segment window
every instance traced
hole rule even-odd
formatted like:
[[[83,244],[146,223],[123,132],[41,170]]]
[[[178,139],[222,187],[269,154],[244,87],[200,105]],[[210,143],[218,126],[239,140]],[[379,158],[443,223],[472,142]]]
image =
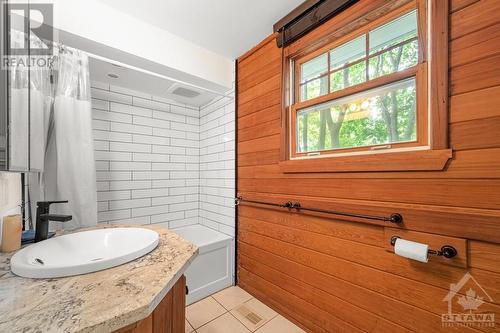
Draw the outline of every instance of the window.
[[[384,150],[405,149],[421,149],[430,145],[429,118],[427,95],[428,72],[425,46],[426,16],[419,13],[421,7],[425,12],[425,6],[418,6],[418,2],[413,2],[395,10],[385,13],[371,22],[336,39],[318,49],[289,59],[292,71],[291,102],[288,109],[289,128],[290,158],[314,157],[318,155],[355,154]]]
[[[410,78],[374,89],[330,101],[299,110],[297,114],[297,152],[301,153],[306,152],[390,144],[404,142],[414,142],[416,138],[416,91],[415,78]]]

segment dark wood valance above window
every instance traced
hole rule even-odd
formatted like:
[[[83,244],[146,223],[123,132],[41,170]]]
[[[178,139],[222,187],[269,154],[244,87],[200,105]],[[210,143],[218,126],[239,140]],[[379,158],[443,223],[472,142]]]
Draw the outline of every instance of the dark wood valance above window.
[[[274,31],[278,33],[277,42],[278,46],[281,47],[286,46],[333,17],[347,8],[359,0],[307,0],[300,5],[274,25]]]

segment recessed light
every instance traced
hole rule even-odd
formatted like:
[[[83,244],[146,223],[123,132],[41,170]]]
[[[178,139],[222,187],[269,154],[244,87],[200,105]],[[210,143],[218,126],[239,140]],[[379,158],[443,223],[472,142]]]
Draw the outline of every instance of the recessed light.
[[[108,77],[115,79],[119,78],[119,75],[113,73],[109,73],[108,75],[107,73]]]

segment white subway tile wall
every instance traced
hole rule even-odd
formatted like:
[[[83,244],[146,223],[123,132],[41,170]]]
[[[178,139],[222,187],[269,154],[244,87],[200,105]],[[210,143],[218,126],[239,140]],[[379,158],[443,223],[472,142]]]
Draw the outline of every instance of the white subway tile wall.
[[[93,82],[92,93],[94,135],[98,196],[99,223],[120,224],[142,224],[161,223],[170,228],[174,228],[199,223],[231,236],[235,236],[235,213],[234,208],[235,186],[235,114],[234,89],[225,96],[200,109],[172,104],[163,99],[130,90]]]
[[[201,109],[200,130],[200,223],[206,226],[231,236],[235,236],[235,210],[234,206],[235,190],[235,110],[234,89],[228,95]]]
[[[119,224],[142,224],[161,223],[170,228],[179,227],[199,223],[200,207],[200,110],[194,107],[174,105],[145,94],[100,83],[92,83],[93,124],[98,194],[98,223]]]

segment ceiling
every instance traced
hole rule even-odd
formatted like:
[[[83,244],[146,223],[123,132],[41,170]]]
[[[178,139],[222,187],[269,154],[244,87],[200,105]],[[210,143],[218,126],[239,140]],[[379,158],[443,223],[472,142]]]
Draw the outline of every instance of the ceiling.
[[[198,107],[202,106],[212,101],[218,96],[211,92],[196,88],[182,83],[178,83],[160,76],[149,73],[143,71],[115,65],[109,62],[90,57],[89,63],[91,80],[116,86],[144,93],[153,96],[161,97],[177,103]],[[199,94],[193,97],[185,97],[172,93],[175,89],[180,87]]]
[[[271,26],[300,4],[303,0],[172,0],[151,0],[147,1],[127,0],[98,0],[114,8],[165,30],[221,55],[234,59],[243,54],[273,32]]]

